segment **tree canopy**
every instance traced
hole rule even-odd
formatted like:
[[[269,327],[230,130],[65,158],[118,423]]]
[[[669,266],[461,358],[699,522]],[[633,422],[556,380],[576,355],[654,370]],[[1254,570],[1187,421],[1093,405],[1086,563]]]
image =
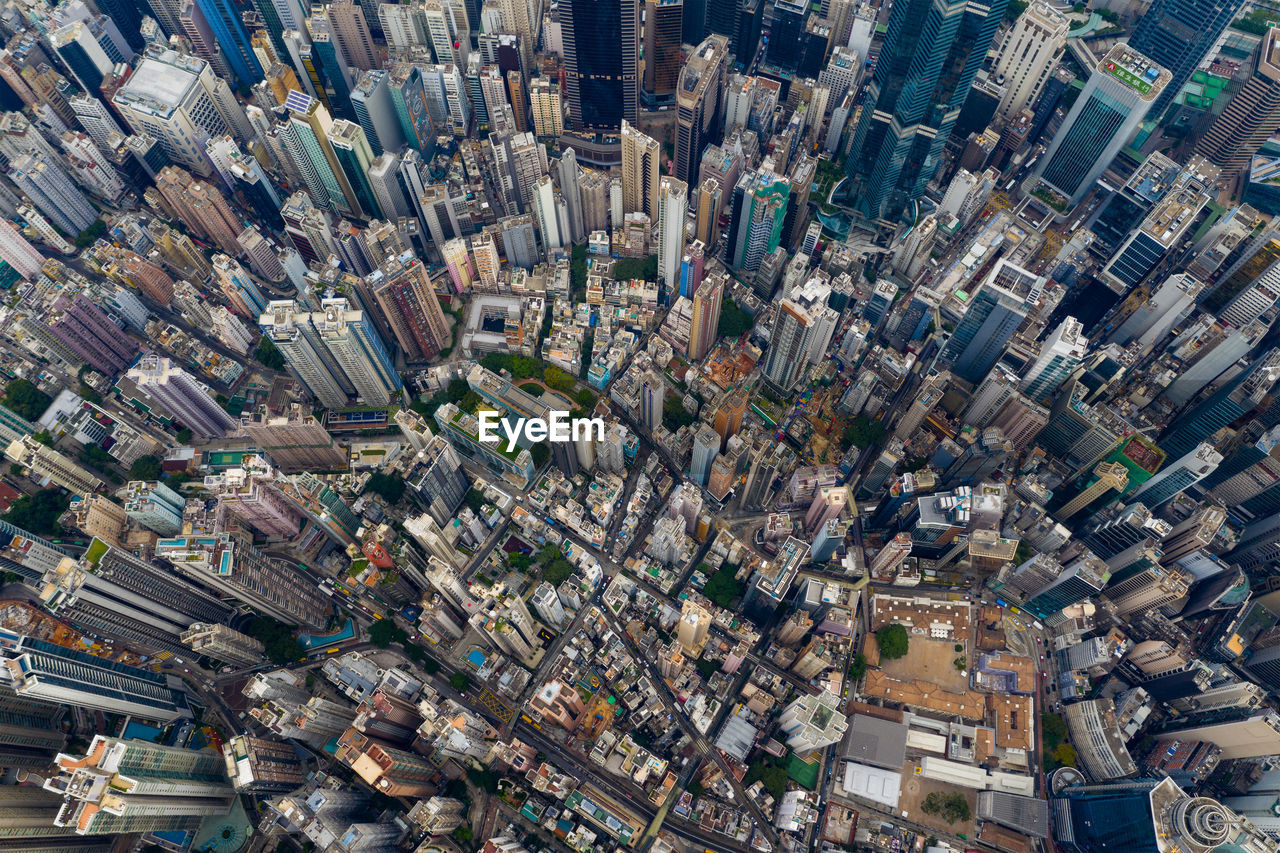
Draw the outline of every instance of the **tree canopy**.
[[[302,645],[296,640],[294,628],[269,617],[260,615],[253,618],[248,624],[244,632],[263,643],[268,659],[273,663],[281,665],[304,659],[306,652]]]
[[[43,392],[31,382],[25,379],[16,379],[7,384],[3,399],[4,405],[20,416],[29,421],[38,420],[52,401],[51,397]]]
[[[134,462],[129,471],[130,480],[140,480],[149,481],[158,480],[163,474],[162,462],[157,456],[143,456]]]
[[[399,503],[404,496],[406,489],[406,484],[402,477],[396,473],[388,474],[379,471],[372,474],[366,486],[366,490],[379,495],[392,505]]]
[[[972,812],[967,797],[960,792],[946,793],[935,791],[927,795],[921,805],[921,809],[927,814],[941,817],[949,824],[968,821],[972,818]]]
[[[909,647],[909,635],[905,627],[900,624],[895,623],[881,627],[875,632],[881,658],[890,660],[900,658],[907,654]]]
[[[24,495],[15,500],[2,518],[8,522],[31,533],[44,536],[55,535],[62,531],[57,519],[68,509],[70,498],[57,489],[46,489],[31,495]]]
[[[742,585],[735,577],[736,567],[725,564],[709,578],[702,591],[705,596],[720,607],[729,608],[732,603],[742,592]]]
[[[260,338],[254,354],[255,359],[265,366],[275,370],[284,370],[286,365],[285,357],[278,349],[270,338],[264,334]]]
[[[725,337],[735,338],[752,329],[754,325],[754,321],[750,314],[740,308],[732,298],[725,295],[722,299],[720,315],[717,328],[717,335]]]

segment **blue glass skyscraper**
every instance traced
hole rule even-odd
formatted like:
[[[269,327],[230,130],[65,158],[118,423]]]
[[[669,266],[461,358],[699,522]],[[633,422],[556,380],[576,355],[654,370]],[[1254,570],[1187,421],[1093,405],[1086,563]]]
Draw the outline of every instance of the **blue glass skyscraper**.
[[[953,0],[899,0],[893,6],[884,43],[856,129],[847,168],[852,181],[851,192],[859,210],[872,219],[899,217],[910,202],[920,197],[936,171],[944,147],[1005,11],[1007,0],[994,0],[989,5]]]
[[[227,63],[239,84],[249,87],[263,79],[263,70],[251,46],[250,38],[241,17],[241,11],[232,0],[197,0],[198,7],[206,19],[215,36]]]
[[[1142,15],[1128,40],[1130,47],[1149,57],[1171,72],[1172,78],[1152,106],[1151,115],[1156,118],[1180,92],[1199,64],[1243,6],[1243,0],[1154,0],[1146,13]]]

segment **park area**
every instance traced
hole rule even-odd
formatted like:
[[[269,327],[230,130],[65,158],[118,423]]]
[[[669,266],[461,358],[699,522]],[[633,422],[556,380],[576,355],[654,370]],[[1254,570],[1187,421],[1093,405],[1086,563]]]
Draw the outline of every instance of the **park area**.
[[[912,634],[906,655],[893,660],[881,658],[879,665],[886,675],[901,681],[919,680],[929,682],[952,692],[964,692],[968,686],[968,678],[955,664],[957,659],[965,656],[965,651],[955,651],[956,642],[949,640],[931,639]]]

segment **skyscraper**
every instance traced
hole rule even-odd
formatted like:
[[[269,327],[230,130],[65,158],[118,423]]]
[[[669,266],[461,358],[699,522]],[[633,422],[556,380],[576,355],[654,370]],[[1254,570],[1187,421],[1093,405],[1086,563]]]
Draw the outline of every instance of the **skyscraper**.
[[[665,383],[661,375],[655,371],[651,370],[645,373],[641,380],[640,397],[640,421],[652,431],[656,429],[662,423],[663,411],[665,399]]]
[[[424,265],[409,252],[397,258],[390,259],[379,269],[374,294],[407,360],[412,361],[425,361],[436,357],[450,342],[450,332],[433,285]],[[397,374],[393,387],[397,390],[401,387]]]
[[[1201,62],[1243,5],[1242,0],[1155,0],[1138,21],[1128,40],[1131,48],[1143,54],[1171,73],[1170,80],[1161,92],[1157,93],[1152,109],[1156,117],[1172,104]]]
[[[363,216],[363,210],[328,138],[334,125],[329,112],[321,102],[302,93],[294,91],[289,93],[284,106],[290,113],[289,122],[281,128],[287,132],[291,151],[314,202],[320,207],[348,212],[356,216]]]
[[[656,140],[642,133],[624,119],[621,131],[623,213],[643,212],[653,220],[658,217],[658,195],[661,172],[660,167],[661,148]]]
[[[1076,318],[1067,316],[1041,344],[1039,355],[1025,372],[1019,389],[1034,401],[1056,390],[1083,359],[1088,343],[1080,323]]]
[[[720,449],[720,437],[710,425],[702,424],[695,435],[690,466],[690,477],[697,485],[706,486],[712,465]]]
[[[119,714],[132,714],[140,718],[168,723],[183,715],[186,710],[164,677],[146,670],[10,632],[0,630],[0,683],[22,696],[60,704]]]
[[[285,358],[286,362],[314,398],[327,408],[341,408],[347,404],[349,392],[353,390],[344,373],[338,367],[311,322],[311,314],[293,300],[270,301],[267,312],[261,315],[259,325],[264,335],[268,337]]]
[[[1269,28],[1249,61],[1250,75],[1241,88],[1233,95],[1223,111],[1214,119],[1196,145],[1195,152],[1222,168],[1224,174],[1234,175],[1243,170],[1260,147],[1280,126],[1280,46],[1277,42],[1278,30]]]
[[[1230,849],[1233,842],[1246,832],[1239,817],[1209,797],[1191,795],[1184,791],[1170,778],[1142,779],[1093,784],[1075,784],[1055,791],[1050,803],[1054,839],[1071,853],[1127,850],[1133,853],[1169,853],[1176,851],[1203,853],[1222,848]]]
[[[97,212],[63,169],[40,152],[25,154],[11,160],[8,178],[31,200],[44,216],[69,236],[73,236],[88,228],[97,218]]]
[[[675,178],[663,177],[659,181],[657,211],[658,275],[660,281],[666,285],[668,292],[675,291],[679,285],[681,264],[685,250],[685,221],[688,208],[687,197],[687,184]]]
[[[196,434],[206,438],[220,437],[235,429],[239,424],[213,398],[204,387],[182,368],[172,364],[169,358],[147,353],[127,373],[141,391],[174,416],[176,420]]]
[[[1001,43],[991,74],[994,81],[1006,88],[997,108],[997,114],[1007,122],[1035,102],[1048,79],[1065,45],[1069,27],[1065,17],[1048,3],[1043,1],[1034,3],[1019,16],[1010,32]]]
[[[806,366],[806,357],[813,325],[811,316],[803,307],[789,299],[784,299],[777,304],[772,335],[765,358],[764,377],[771,386],[785,393],[790,392]]]
[[[692,186],[697,180],[697,169],[706,147],[719,137],[722,119],[721,96],[728,60],[728,40],[724,35],[712,34],[700,43],[681,70],[676,91],[677,117],[677,135],[675,153],[675,177]]]
[[[919,197],[937,169],[942,151],[1004,14],[1006,2],[998,0],[984,7],[955,0],[939,3],[926,0],[894,3],[884,42],[854,136],[847,168],[859,209],[871,219],[898,217],[909,203]],[[933,57],[932,62],[918,62],[920,56]]]
[[[352,309],[347,299],[340,298],[322,300],[321,311],[312,314],[310,320],[333,361],[351,385],[356,395],[371,405],[386,405],[403,386],[399,375],[384,343],[364,311]]]
[[[1201,443],[1191,451],[1179,458],[1165,465],[1163,469],[1130,495],[1130,499],[1140,501],[1149,508],[1156,509],[1190,486],[1210,475],[1222,460],[1222,455],[1211,444]]]
[[[1030,306],[1036,302],[1045,282],[1044,278],[1002,259],[996,265],[981,285],[952,336],[943,348],[940,359],[952,361],[951,372],[972,384],[981,382],[1002,354],[1008,342],[1025,319]]]
[[[688,353],[688,357],[696,361],[704,358],[716,340],[726,277],[723,273],[713,273],[704,280],[693,296]]]
[[[136,739],[127,740],[95,735],[84,756],[58,755],[57,774],[45,780],[44,787],[65,797],[67,803],[56,818],[56,825],[74,829],[77,834],[90,835],[196,829],[206,817],[228,814],[236,798],[220,752],[165,746]]]
[[[1128,470],[1120,463],[1102,462],[1093,470],[1094,480],[1071,500],[1061,507],[1054,515],[1057,520],[1064,521],[1076,514],[1098,498],[1111,491],[1123,492],[1128,483]]]
[[[1163,91],[1171,86],[1171,72],[1123,42],[1115,45],[1099,63],[1040,160],[1031,182],[1042,181],[1064,198],[1064,209],[1076,205],[1093,186],[1131,137]]]
[[[733,189],[728,230],[725,236],[725,259],[730,267],[740,272],[753,272],[759,268],[765,257],[774,252],[780,245],[791,186],[787,178],[763,168],[742,175]]]
[[[642,83],[642,96],[648,107],[670,105],[675,101],[677,80],[681,72],[681,55],[683,4],[682,0],[645,0],[644,43],[644,71]]]
[[[568,0],[560,10],[571,128],[585,133],[618,133],[625,121],[635,121],[638,116],[638,60],[640,17],[639,0]]]

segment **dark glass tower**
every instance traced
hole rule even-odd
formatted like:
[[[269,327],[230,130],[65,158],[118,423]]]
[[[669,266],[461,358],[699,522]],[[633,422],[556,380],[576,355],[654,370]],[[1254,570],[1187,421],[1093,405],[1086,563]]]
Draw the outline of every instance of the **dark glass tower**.
[[[635,122],[638,117],[638,52],[639,0],[567,0],[562,7],[561,13],[570,114],[570,126],[577,131],[591,133],[618,133],[623,119]]]
[[[986,6],[954,0],[899,0],[893,7],[884,43],[855,134],[847,166],[857,207],[871,219],[897,218],[911,201],[920,197],[939,164],[940,156],[1005,11],[1007,0],[995,0]]]
[[[1171,72],[1172,78],[1151,108],[1150,115],[1155,118],[1170,104],[1190,78],[1199,63],[1243,6],[1243,0],[1154,0],[1147,12],[1143,15],[1128,40],[1130,47],[1150,58]]]

